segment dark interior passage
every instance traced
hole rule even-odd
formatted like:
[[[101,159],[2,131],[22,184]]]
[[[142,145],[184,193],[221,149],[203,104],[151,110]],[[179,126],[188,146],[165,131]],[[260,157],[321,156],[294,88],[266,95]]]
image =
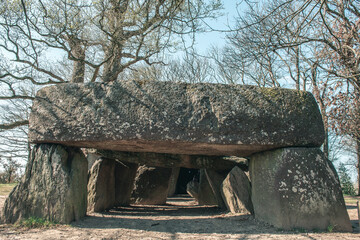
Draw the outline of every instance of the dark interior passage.
[[[176,186],[176,194],[185,194],[187,193],[186,189],[189,182],[194,179],[198,181],[199,181],[199,169],[192,169],[184,168],[180,168],[180,171]]]

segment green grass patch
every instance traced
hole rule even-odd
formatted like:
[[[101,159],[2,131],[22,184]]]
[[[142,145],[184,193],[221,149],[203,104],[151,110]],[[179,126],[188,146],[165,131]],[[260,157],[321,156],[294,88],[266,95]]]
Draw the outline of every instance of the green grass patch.
[[[31,217],[14,224],[15,227],[20,228],[48,228],[53,227],[57,225],[57,223],[52,222],[42,218],[35,217]]]
[[[0,184],[0,195],[7,196],[18,183],[11,183],[9,184]]]

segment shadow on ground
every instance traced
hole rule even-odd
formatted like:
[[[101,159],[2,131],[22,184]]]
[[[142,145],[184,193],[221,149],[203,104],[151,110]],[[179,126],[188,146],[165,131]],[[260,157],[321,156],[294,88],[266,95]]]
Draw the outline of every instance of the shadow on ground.
[[[219,208],[212,206],[198,206],[194,204],[193,199],[183,196],[169,199],[166,205],[150,206],[133,206],[115,208],[107,212],[92,214],[80,221],[73,223],[72,226],[82,228],[110,229],[117,228],[150,231],[173,233],[216,234],[290,234],[300,233],[298,231],[285,231],[277,229],[254,219],[252,215],[236,215],[228,214]]]

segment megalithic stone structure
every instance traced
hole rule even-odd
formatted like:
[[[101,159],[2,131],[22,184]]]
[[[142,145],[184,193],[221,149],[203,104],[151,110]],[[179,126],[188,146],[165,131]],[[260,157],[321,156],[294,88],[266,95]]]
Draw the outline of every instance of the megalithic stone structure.
[[[319,147],[323,143],[324,133],[322,120],[316,103],[311,93],[279,88],[261,88],[253,86],[214,84],[196,84],[150,81],[119,81],[109,83],[63,84],[42,88],[33,103],[29,127],[29,141],[33,143],[56,143],[73,146],[132,152],[150,152],[191,155],[246,156],[261,151],[290,146],[300,146]]]
[[[253,86],[202,83],[196,84],[152,81],[115,81],[110,83],[62,84],[41,89],[34,100],[29,122],[29,141],[38,144],[59,144],[72,147],[95,148],[104,154],[106,158],[137,164],[153,164],[158,167],[168,167],[169,171],[174,167],[193,167],[202,168],[215,173],[227,172],[238,163],[225,156],[249,157],[254,213],[256,218],[281,228],[325,229],[330,226],[339,231],[351,231],[351,226],[336,173],[319,149],[324,140],[324,127],[316,101],[310,93],[288,89],[272,88],[261,88]],[[35,182],[29,185],[33,178],[24,181],[10,196],[17,196],[18,192],[30,190],[32,186],[48,176],[39,169],[31,175],[37,174],[44,177],[34,178]],[[5,208],[6,219],[13,219],[11,215],[16,212],[17,216],[23,216],[10,207],[25,206],[32,203],[25,199]],[[221,181],[215,182],[210,176],[212,193],[220,193]],[[59,199],[66,199],[67,193],[58,192]],[[221,194],[214,196],[219,205]],[[86,197],[84,201],[76,206],[86,206]],[[41,213],[46,218],[51,219],[48,213]]]

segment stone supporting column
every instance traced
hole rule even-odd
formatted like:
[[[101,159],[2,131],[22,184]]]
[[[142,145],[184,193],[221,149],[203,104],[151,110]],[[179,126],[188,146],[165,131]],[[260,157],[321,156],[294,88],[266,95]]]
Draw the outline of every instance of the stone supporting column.
[[[317,148],[284,148],[256,154],[250,156],[250,173],[252,185],[252,200],[256,218],[283,229],[293,229],[293,228],[326,230],[330,226],[339,231],[353,231],[346,208],[337,174],[331,162],[327,160],[322,152]]]
[[[64,147],[60,145],[52,144],[38,144],[32,149],[30,157],[26,167],[25,174],[21,181],[10,194],[5,203],[2,213],[2,221],[9,223],[13,223],[17,221],[31,217],[37,217],[46,219],[52,221],[67,224],[86,215],[87,201],[87,161],[83,153],[77,148]]]
[[[165,204],[167,198],[169,185],[169,181],[171,176],[171,168],[151,167],[144,166],[140,166],[137,172],[135,180],[134,189],[132,193],[132,202],[136,204],[153,205],[161,204]]]
[[[249,180],[247,176],[244,171],[237,167],[234,167],[227,176],[221,185],[221,192],[222,196],[227,208],[230,212],[235,213],[253,214],[253,207],[251,199],[251,185]]]
[[[88,212],[100,212],[114,207],[115,203],[115,178],[114,174],[115,164],[115,160],[105,158],[101,158],[95,162],[92,167],[89,174],[88,189]]]
[[[176,191],[176,187],[179,175],[180,169],[180,167],[174,167],[176,168],[172,168],[172,173],[170,178],[168,194],[168,197],[170,197],[174,195]]]
[[[226,206],[224,201],[222,197],[221,190],[221,185],[224,180],[226,177],[229,171],[224,172],[220,172],[209,169],[206,169],[205,172],[208,181],[210,185],[214,195],[217,202],[218,207],[225,209],[226,209]]]
[[[138,168],[138,164],[116,161],[115,164],[115,206],[126,206],[130,204],[130,199],[132,190],[133,190],[136,173]]]
[[[199,188],[198,199],[198,204],[201,205],[217,205],[217,201],[213,192],[210,185],[205,173],[205,169],[201,169],[200,172]]]

